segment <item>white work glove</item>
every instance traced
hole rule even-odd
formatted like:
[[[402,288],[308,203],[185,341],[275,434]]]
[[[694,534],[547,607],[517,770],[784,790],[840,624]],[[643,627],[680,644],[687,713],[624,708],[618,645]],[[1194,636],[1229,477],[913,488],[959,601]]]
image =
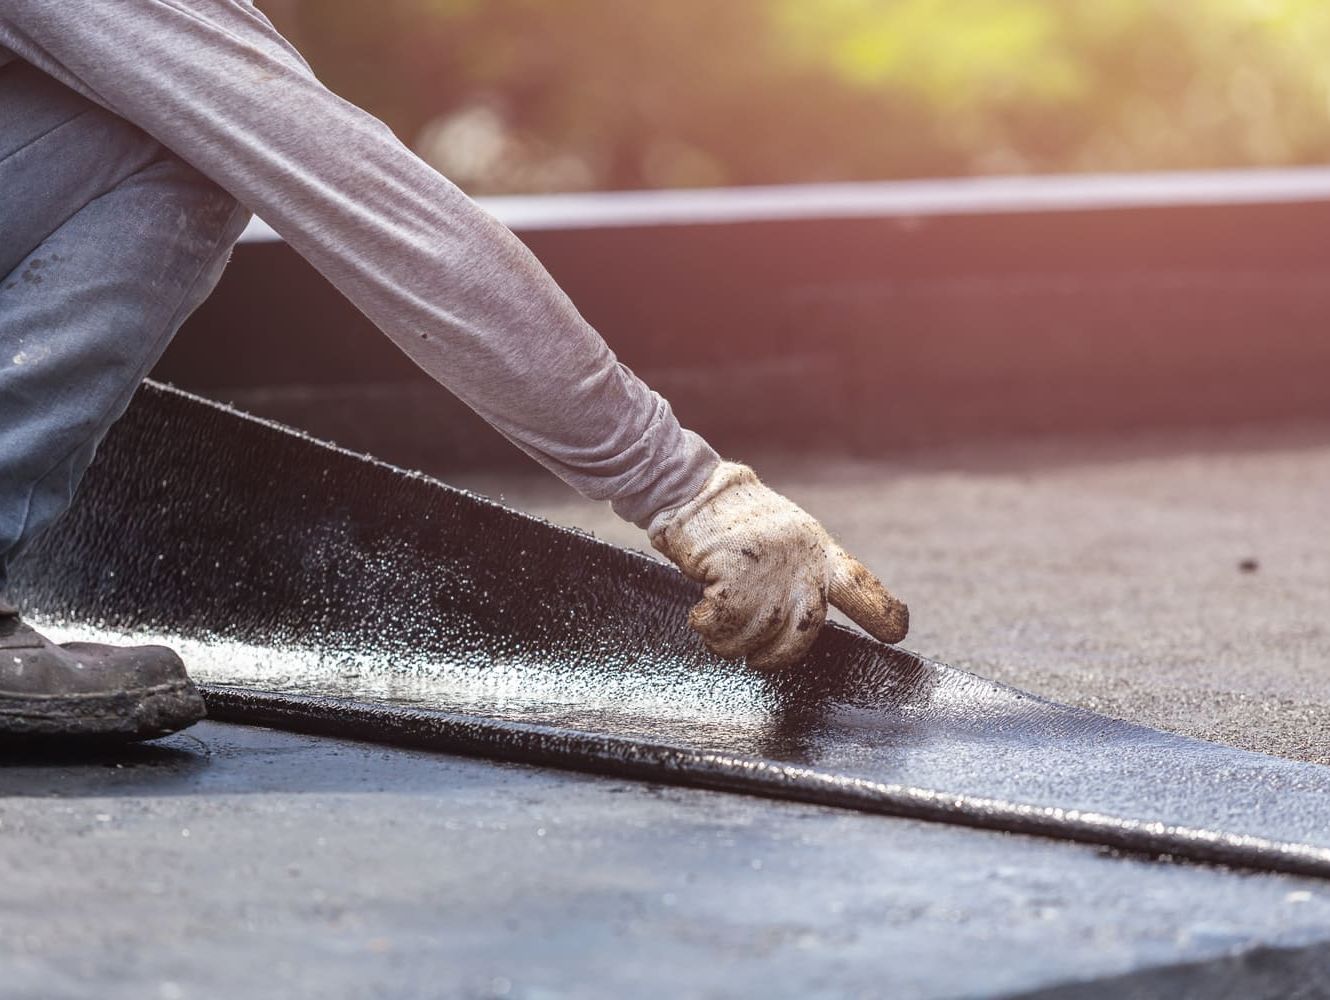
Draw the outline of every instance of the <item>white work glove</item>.
[[[908,611],[864,565],[848,555],[810,514],[762,484],[751,468],[725,461],[718,466],[698,495],[686,504],[657,514],[647,528],[652,544],[690,578],[705,585],[704,598],[690,610],[689,622],[712,652],[726,659],[744,658],[756,669],[775,669],[795,664],[806,654],[824,622],[829,601],[874,637],[886,642],[900,642],[908,630]]]

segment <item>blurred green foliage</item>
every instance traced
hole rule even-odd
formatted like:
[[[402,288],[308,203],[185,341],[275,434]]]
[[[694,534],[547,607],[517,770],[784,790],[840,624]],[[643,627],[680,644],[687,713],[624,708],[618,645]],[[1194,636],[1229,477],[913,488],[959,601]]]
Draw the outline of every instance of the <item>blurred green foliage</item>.
[[[375,0],[258,0],[334,89],[382,117],[421,154],[473,193],[771,183],[1021,172],[1167,169],[1311,163],[1330,159],[1330,4],[1323,0]]]

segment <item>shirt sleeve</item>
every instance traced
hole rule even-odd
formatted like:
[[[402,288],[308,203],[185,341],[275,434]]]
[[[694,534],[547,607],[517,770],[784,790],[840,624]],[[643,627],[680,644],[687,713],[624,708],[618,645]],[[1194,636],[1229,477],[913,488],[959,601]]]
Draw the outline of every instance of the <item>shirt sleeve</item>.
[[[518,238],[399,142],[385,124],[324,88],[296,51],[249,2],[225,0],[0,0],[0,48],[10,50],[143,129],[263,218],[426,372],[470,406],[509,440],[589,498],[611,501],[617,514],[640,525],[695,496],[720,459],[702,438],[682,428],[667,402],[624,367]]]

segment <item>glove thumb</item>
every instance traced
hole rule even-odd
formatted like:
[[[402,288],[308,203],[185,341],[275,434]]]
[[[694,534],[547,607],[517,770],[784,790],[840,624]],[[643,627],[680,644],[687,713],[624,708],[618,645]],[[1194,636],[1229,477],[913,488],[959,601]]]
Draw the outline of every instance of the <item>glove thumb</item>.
[[[888,643],[900,642],[907,634],[909,621],[908,607],[892,595],[872,572],[837,545],[831,555],[832,574],[828,592],[828,601],[875,638]]]

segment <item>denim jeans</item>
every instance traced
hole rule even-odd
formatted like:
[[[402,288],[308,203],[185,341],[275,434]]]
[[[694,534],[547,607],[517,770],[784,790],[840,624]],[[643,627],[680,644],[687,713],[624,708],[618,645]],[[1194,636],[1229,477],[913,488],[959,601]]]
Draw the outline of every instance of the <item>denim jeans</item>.
[[[12,560],[66,509],[97,447],[184,320],[212,291],[249,216],[235,200],[133,125],[94,104],[24,62],[14,62],[0,68],[0,440],[0,594]]]

